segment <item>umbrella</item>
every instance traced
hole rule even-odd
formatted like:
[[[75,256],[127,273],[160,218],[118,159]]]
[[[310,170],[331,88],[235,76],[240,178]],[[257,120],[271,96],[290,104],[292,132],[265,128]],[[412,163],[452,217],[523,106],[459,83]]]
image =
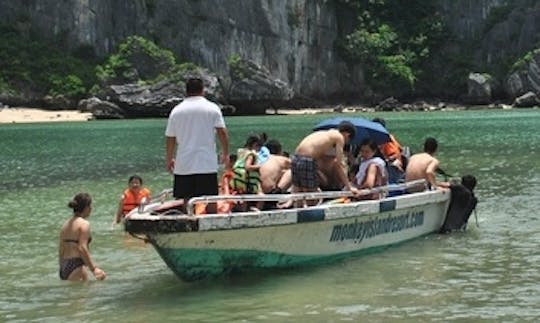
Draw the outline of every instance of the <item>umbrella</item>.
[[[375,141],[376,144],[379,145],[384,143],[390,141],[390,136],[387,130],[379,123],[370,121],[366,119],[358,117],[342,118],[344,117],[336,117],[334,118],[327,119],[320,121],[313,129],[314,131],[321,130],[325,130],[333,128],[337,128],[342,121],[347,121],[353,124],[356,128],[356,133],[355,137],[351,141],[352,144],[360,144],[364,139],[369,138]]]

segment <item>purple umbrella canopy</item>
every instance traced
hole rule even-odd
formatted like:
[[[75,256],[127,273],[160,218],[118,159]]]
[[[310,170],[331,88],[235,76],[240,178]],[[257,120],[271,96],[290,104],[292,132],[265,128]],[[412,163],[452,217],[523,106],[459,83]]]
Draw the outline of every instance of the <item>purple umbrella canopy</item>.
[[[363,118],[357,117],[344,118],[342,117],[336,117],[332,118],[323,120],[316,125],[313,129],[314,131],[321,130],[325,130],[334,128],[338,128],[339,124],[344,121],[348,121],[354,125],[356,129],[356,134],[351,143],[354,144],[360,144],[364,139],[370,138],[375,141],[376,145],[380,145],[386,142],[390,141],[390,136],[387,130],[380,124]]]

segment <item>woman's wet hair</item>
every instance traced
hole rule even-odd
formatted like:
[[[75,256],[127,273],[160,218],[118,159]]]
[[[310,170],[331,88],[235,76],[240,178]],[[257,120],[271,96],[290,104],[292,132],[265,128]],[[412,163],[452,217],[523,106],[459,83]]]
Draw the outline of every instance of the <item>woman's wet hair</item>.
[[[87,193],[80,193],[76,195],[75,195],[73,199],[68,203],[68,207],[72,209],[74,213],[81,213],[86,207],[91,205],[92,200],[90,195]]]
[[[141,177],[137,175],[134,175],[130,176],[128,180],[128,184],[129,184],[133,181],[131,180],[138,179],[141,185],[143,184],[143,181]]]

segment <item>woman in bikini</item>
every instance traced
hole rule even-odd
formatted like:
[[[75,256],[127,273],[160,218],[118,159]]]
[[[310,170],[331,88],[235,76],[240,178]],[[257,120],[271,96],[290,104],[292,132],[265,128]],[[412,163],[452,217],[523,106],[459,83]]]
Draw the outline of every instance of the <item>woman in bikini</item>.
[[[60,265],[59,275],[62,280],[79,281],[86,281],[88,277],[86,270],[86,266],[98,281],[106,278],[106,273],[95,264],[91,257],[88,246],[91,241],[90,229],[90,225],[87,219],[91,212],[91,198],[89,194],[85,193],[79,193],[69,202],[68,207],[73,208],[73,216],[64,223],[61,230],[59,240],[59,267]]]

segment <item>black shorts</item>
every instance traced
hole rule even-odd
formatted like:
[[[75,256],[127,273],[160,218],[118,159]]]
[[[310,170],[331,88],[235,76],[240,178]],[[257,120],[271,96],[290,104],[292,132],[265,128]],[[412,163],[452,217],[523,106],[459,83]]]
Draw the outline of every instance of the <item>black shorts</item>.
[[[173,196],[176,198],[182,198],[187,199],[194,197],[205,195],[218,195],[218,184],[217,173],[211,173],[207,174],[201,174],[179,175],[175,174],[174,179]]]

